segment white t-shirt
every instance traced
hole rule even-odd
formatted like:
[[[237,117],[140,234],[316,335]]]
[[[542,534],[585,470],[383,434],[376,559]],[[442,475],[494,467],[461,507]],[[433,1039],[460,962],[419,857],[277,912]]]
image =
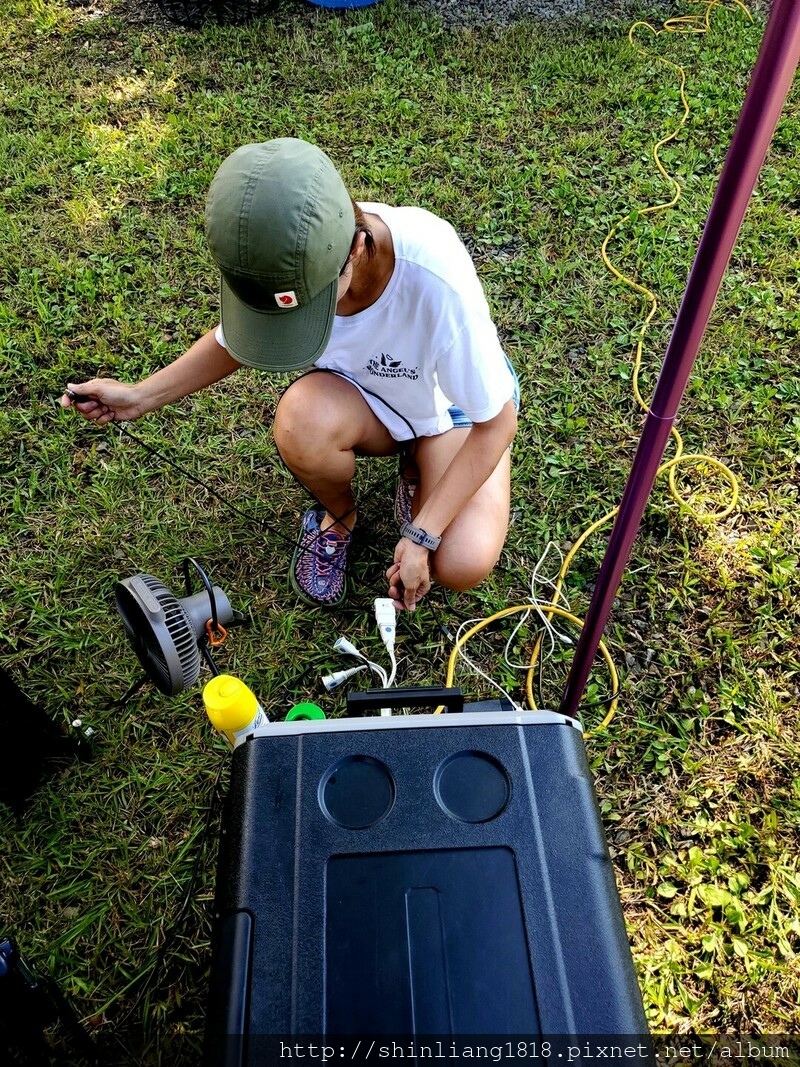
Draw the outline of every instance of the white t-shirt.
[[[396,263],[387,287],[374,304],[352,316],[336,316],[328,345],[314,366],[338,372],[358,386],[371,410],[396,440],[440,434],[453,427],[448,407],[457,405],[472,422],[484,422],[496,416],[514,393],[514,380],[501,346],[472,259],[451,225],[422,208],[362,203],[363,211],[380,216],[391,232]],[[216,339],[224,345],[221,327]]]

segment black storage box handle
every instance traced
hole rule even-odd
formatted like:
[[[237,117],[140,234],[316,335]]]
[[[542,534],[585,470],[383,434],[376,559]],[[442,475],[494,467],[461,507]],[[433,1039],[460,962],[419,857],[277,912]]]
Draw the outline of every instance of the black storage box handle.
[[[450,712],[463,712],[463,692],[461,688],[432,687],[376,688],[364,691],[347,693],[347,712],[352,715],[363,714],[367,711],[386,708],[435,707],[442,705]]]

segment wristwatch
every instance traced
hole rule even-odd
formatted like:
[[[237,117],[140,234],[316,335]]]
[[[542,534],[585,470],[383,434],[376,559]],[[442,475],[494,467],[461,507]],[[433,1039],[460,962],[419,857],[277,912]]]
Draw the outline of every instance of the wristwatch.
[[[441,536],[435,536],[428,533],[423,529],[414,525],[410,522],[406,522],[401,527],[400,532],[401,536],[431,551],[435,551],[439,546],[441,542]]]

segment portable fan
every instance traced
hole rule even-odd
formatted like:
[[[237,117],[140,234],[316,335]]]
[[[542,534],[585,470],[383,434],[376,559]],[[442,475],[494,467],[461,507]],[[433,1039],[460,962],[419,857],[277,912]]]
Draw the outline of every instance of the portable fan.
[[[218,586],[211,586],[201,569],[205,587],[201,592],[177,598],[164,583],[151,575],[143,573],[120,581],[115,588],[115,603],[135,652],[150,681],[162,692],[168,695],[176,695],[195,684],[200,676],[201,652],[210,636],[224,633],[224,627],[235,620],[235,614],[226,595]]]

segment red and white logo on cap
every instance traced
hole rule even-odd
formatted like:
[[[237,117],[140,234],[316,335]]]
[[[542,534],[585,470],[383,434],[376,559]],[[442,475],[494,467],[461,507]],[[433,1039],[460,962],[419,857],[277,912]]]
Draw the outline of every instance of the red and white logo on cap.
[[[288,291],[284,292],[275,293],[274,297],[279,307],[286,308],[293,308],[298,306],[299,302],[298,302],[295,291]]]

